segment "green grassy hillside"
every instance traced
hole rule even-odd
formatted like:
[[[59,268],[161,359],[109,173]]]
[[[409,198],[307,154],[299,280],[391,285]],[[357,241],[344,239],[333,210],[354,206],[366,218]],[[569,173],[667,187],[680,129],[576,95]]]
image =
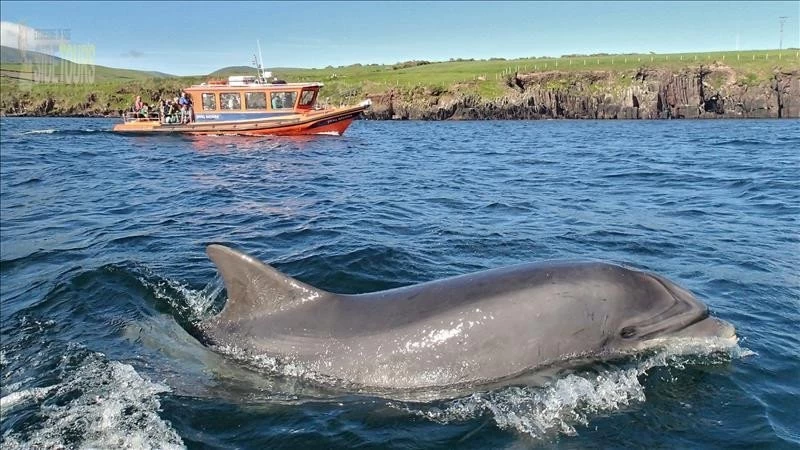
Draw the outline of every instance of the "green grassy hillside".
[[[290,81],[324,81],[330,91],[346,93],[356,88],[362,91],[376,92],[394,87],[408,87],[420,86],[445,88],[456,84],[483,97],[494,97],[503,95],[508,88],[503,80],[510,74],[554,71],[567,72],[605,71],[627,73],[643,67],[678,71],[683,68],[703,64],[721,63],[730,67],[745,78],[766,79],[776,67],[800,68],[800,50],[765,50],[758,51],[669,54],[644,54],[577,56],[554,58],[529,58],[509,60],[498,59],[484,60],[464,60],[441,62],[413,61],[391,65],[353,65],[344,67],[317,69],[272,69],[276,76]]]
[[[441,62],[411,61],[390,65],[362,64],[311,69],[293,68],[269,68],[277,78],[293,82],[320,81],[326,84],[321,97],[332,103],[347,103],[364,97],[389,92],[406,92],[420,89],[432,92],[456,92],[490,99],[505,96],[513,91],[507,80],[516,73],[564,72],[564,80],[571,73],[603,71],[627,76],[643,68],[679,71],[684,68],[718,63],[731,68],[738,83],[755,84],[767,80],[776,69],[800,69],[800,50],[789,49],[781,52],[774,50],[670,54],[574,55],[555,58],[525,58],[509,60],[495,58],[488,60],[454,60]],[[51,110],[63,113],[85,109],[94,114],[127,108],[136,93],[155,101],[160,96],[173,96],[184,86],[214,78],[220,78],[232,75],[255,75],[255,68],[244,66],[223,68],[207,76],[187,77],[160,76],[150,72],[95,66],[83,66],[61,60],[48,64],[0,63],[0,84],[2,88],[0,111],[14,113],[28,110],[30,106],[49,101],[58,106]]]

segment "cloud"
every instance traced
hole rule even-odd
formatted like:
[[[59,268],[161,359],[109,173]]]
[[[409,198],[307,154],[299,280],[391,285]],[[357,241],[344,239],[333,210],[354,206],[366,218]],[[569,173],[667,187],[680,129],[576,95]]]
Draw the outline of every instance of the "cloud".
[[[123,57],[130,58],[140,58],[144,56],[145,55],[143,52],[133,49],[120,55]]]
[[[0,43],[1,45],[25,51],[31,50],[52,55],[58,54],[60,44],[65,44],[69,42],[69,30],[38,30],[22,24],[4,21],[0,21]]]

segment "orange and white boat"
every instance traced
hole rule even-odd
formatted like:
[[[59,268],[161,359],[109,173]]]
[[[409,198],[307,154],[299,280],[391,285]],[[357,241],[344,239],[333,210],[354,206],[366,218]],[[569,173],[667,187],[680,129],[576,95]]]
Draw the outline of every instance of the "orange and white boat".
[[[162,111],[144,116],[131,112],[123,115],[123,122],[114,126],[114,132],[155,134],[160,133],[179,133],[199,135],[304,135],[319,134],[342,135],[352,122],[371,104],[366,100],[356,105],[336,108],[323,108],[318,106],[317,100],[322,83],[288,83],[277,81],[267,82],[269,73],[265,72],[263,77],[249,76],[232,76],[226,81],[212,81],[183,89],[193,103],[192,120],[185,123],[173,117],[165,117]]]

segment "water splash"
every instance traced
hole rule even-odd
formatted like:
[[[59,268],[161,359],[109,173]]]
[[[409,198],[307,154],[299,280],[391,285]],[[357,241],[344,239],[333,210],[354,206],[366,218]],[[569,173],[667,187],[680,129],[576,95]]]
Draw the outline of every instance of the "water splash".
[[[214,278],[210,281],[199,291],[190,289],[183,285],[169,281],[172,287],[182,294],[191,313],[191,317],[196,320],[201,320],[207,318],[210,314],[215,301],[221,293],[224,287],[220,274],[216,274]]]
[[[169,387],[149,381],[137,373],[132,366],[115,361],[108,361],[100,354],[89,354],[74,371],[66,371],[67,375],[61,382],[44,388],[30,388],[11,393],[2,398],[2,407],[4,411],[29,403],[39,404],[36,413],[41,419],[34,428],[10,433],[4,436],[4,448],[69,448],[172,449],[183,448],[183,441],[170,424],[159,417],[160,404],[157,395],[171,391]],[[63,360],[71,364],[75,356],[65,356]]]
[[[413,405],[392,405],[440,424],[469,420],[489,414],[500,429],[509,429],[539,439],[546,439],[558,434],[570,436],[575,435],[577,426],[586,426],[593,418],[639,404],[646,401],[645,388],[638,378],[654,367],[668,367],[682,369],[689,363],[713,364],[753,355],[750,350],[741,348],[730,340],[716,339],[683,339],[671,343],[657,352],[636,360],[634,367],[616,367],[595,369],[567,375],[542,386],[511,386],[492,391],[476,393],[447,402],[441,406]]]
[[[164,301],[174,310],[191,322],[196,323],[208,318],[213,312],[215,301],[225,287],[219,273],[200,290],[193,289],[178,281],[170,279],[163,279],[153,280],[157,277],[148,270],[146,275],[137,278],[143,285],[151,290],[156,298]]]

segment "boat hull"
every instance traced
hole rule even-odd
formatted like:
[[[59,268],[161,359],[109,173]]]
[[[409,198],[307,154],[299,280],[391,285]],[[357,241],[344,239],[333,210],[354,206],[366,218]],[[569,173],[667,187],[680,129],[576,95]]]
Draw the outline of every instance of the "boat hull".
[[[272,118],[263,118],[246,120],[195,122],[184,124],[164,124],[156,120],[137,120],[115,125],[113,131],[121,133],[144,134],[175,133],[197,135],[237,135],[252,136],[275,135],[283,136],[324,134],[333,135],[342,135],[350,125],[368,106],[363,105],[353,107],[322,111],[317,111],[301,114],[293,114]]]

